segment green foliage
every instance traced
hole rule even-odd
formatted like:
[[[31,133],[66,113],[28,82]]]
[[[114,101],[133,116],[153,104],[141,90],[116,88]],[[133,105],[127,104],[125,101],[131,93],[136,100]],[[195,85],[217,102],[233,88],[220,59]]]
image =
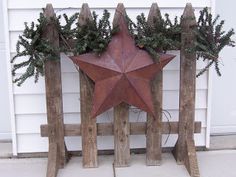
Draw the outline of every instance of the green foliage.
[[[60,24],[60,20],[61,16],[58,16],[57,20],[58,24],[58,28],[60,41],[60,51],[63,52],[71,52],[75,53],[75,48],[69,43],[72,42],[75,38],[76,40],[76,35],[77,29],[75,25],[74,25],[76,20],[77,22],[79,14],[80,13],[76,13],[69,17],[65,14],[63,14],[64,20],[65,20],[65,24],[64,26]],[[73,29],[73,25],[75,26]]]
[[[13,82],[17,83],[19,87],[24,81],[30,77],[35,76],[35,82],[37,82],[39,77],[39,75],[44,75],[44,64],[45,58],[50,59],[54,59],[56,58],[58,49],[55,49],[47,40],[43,39],[43,31],[44,27],[48,24],[48,20],[46,19],[42,13],[40,13],[40,16],[38,20],[38,24],[35,24],[33,21],[29,27],[27,23],[25,23],[25,28],[16,45],[16,50],[17,54],[12,58],[11,63],[17,62],[16,61],[16,59],[20,60],[16,63],[18,64],[13,64],[12,75],[15,76],[17,70],[24,67],[27,68],[25,72],[19,77],[14,79]],[[28,58],[25,61],[24,58]]]
[[[60,20],[61,20],[61,16],[56,17],[49,20],[44,17],[43,13],[40,13],[40,16],[38,20],[38,25],[32,22],[30,28],[25,22],[25,29],[22,35],[20,36],[16,46],[16,50],[17,54],[13,57],[11,61],[12,63],[16,62],[16,58],[18,58],[18,64],[13,64],[12,75],[15,76],[18,69],[22,68],[26,68],[26,71],[19,77],[14,79],[13,83],[14,81],[19,86],[27,79],[30,77],[35,76],[35,82],[37,82],[40,75],[44,76],[44,66],[45,60],[59,59],[58,54],[60,52],[71,52],[78,55],[88,52],[94,52],[99,54],[105,50],[107,46],[110,41],[112,36],[117,30],[117,28],[112,28],[109,21],[110,13],[105,9],[102,18],[98,20],[98,17],[94,11],[93,14],[92,21],[88,20],[85,25],[75,25],[75,21],[78,19],[79,13],[76,13],[69,17],[64,13],[63,16],[65,21],[65,25],[61,25]],[[55,25],[59,35],[60,48],[56,48],[48,41],[43,38],[43,30],[49,23]],[[28,58],[26,61],[20,60],[24,56]],[[71,44],[76,40],[75,47]]]
[[[109,21],[110,13],[106,9],[99,20],[95,12],[92,13],[92,20],[87,19],[87,23],[81,25],[75,22],[78,18],[79,13],[76,13],[70,17],[64,14],[65,25],[60,24],[61,16],[55,17],[57,18],[46,19],[41,12],[36,24],[33,22],[29,25],[25,22],[25,29],[22,35],[20,36],[16,46],[16,50],[17,54],[13,57],[11,61],[13,63],[12,75],[16,77],[16,71],[22,68],[26,68],[25,72],[20,76],[13,80],[19,87],[27,78],[34,76],[35,78],[35,82],[37,82],[40,75],[44,76],[44,65],[46,60],[52,60],[59,59],[58,54],[61,52],[71,52],[75,55],[78,55],[89,52],[93,52],[99,55],[104,51],[105,51],[113,35],[118,31],[118,27],[112,27]],[[138,47],[147,51],[153,58],[155,62],[159,62],[159,52],[165,52],[168,50],[176,50],[180,49],[181,37],[181,27],[178,19],[176,16],[173,23],[166,13],[164,18],[160,17],[155,17],[151,20],[147,20],[143,13],[137,16],[137,23],[132,22],[126,14],[126,16],[129,32],[133,36]],[[208,64],[200,71],[197,76],[203,74],[210,66],[214,64],[217,74],[221,75],[219,68],[219,52],[226,46],[234,46],[234,42],[231,38],[234,33],[233,29],[227,32],[223,31],[224,20],[217,24],[219,17],[218,15],[213,21],[212,16],[205,7],[200,13],[196,30],[197,41],[194,49],[190,49],[190,51],[197,51],[197,59],[209,60]],[[60,48],[56,48],[47,40],[43,36],[43,32],[45,28],[49,23],[55,25],[59,35]]]
[[[137,46],[140,48],[147,50],[152,57],[153,57],[154,61],[158,62],[159,60],[159,56],[158,52],[165,52],[168,50],[175,50],[180,48],[181,30],[177,17],[175,19],[173,24],[170,19],[168,14],[165,14],[165,18],[159,17],[155,17],[151,20],[147,20],[143,13],[142,14],[137,16],[137,24],[132,23],[134,22],[129,22],[128,25],[130,32],[134,37]]]
[[[15,76],[18,69],[22,68],[26,68],[26,70],[21,76],[14,79],[13,82],[20,86],[27,79],[33,76],[35,77],[35,82],[37,82],[40,75],[43,76],[44,74],[44,66],[45,60],[55,60],[59,58],[57,54],[61,51],[73,52],[73,50],[67,42],[74,39],[75,34],[76,30],[72,26],[78,17],[78,13],[76,13],[70,17],[65,14],[63,14],[66,23],[63,27],[60,23],[61,15],[56,18],[47,19],[41,12],[39,18],[37,21],[39,23],[35,24],[33,21],[29,27],[27,23],[25,23],[25,28],[16,45],[16,55],[12,58],[11,63],[17,62],[17,64],[13,64],[12,75]],[[50,24],[54,25],[58,31],[60,44],[60,48],[56,48],[47,40],[43,36],[44,31],[45,27]],[[25,62],[24,58],[28,58]],[[18,62],[15,60],[18,59]]]
[[[221,75],[219,67],[219,54],[222,49],[226,46],[228,46],[235,47],[234,43],[235,43],[231,38],[234,34],[234,30],[232,29],[227,32],[223,30],[224,20],[222,20],[218,23],[217,23],[219,19],[219,15],[214,19],[213,20],[212,14],[210,14],[207,8],[204,8],[200,13],[200,18],[199,16],[196,34],[197,38],[196,48],[197,54],[197,59],[209,60],[208,64],[196,75],[198,76],[202,75],[204,72],[208,70],[210,66],[214,64],[216,72],[220,77]]]
[[[77,38],[76,45],[75,54],[77,55],[82,54],[88,52],[94,52],[98,54],[102,53],[107,47],[107,46],[111,39],[113,34],[117,31],[117,28],[112,28],[109,21],[110,15],[110,13],[106,10],[105,9],[102,17],[98,22],[98,14],[97,16],[95,12],[92,13],[92,20],[87,19],[87,22],[83,25],[79,25],[81,24],[77,23],[76,40]]]

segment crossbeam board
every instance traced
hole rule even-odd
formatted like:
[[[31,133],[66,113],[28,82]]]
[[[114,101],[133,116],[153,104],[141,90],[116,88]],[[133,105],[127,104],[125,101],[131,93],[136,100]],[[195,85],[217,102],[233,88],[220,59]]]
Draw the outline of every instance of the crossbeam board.
[[[131,122],[130,124],[129,122],[130,135],[141,135],[146,134],[147,123],[145,122]],[[114,124],[112,123],[97,123],[97,135],[100,136],[107,136],[114,135]],[[64,124],[65,137],[66,136],[81,136],[81,124]],[[176,134],[179,132],[178,123],[179,122],[162,122],[162,134]],[[43,137],[47,137],[49,133],[52,128],[48,125],[41,125],[41,136]],[[194,133],[201,133],[201,122],[195,122],[194,127]]]

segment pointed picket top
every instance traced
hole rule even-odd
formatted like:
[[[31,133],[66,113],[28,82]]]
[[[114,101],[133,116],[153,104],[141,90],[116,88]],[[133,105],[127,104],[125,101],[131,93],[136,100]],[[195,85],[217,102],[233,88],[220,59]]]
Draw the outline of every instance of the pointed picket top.
[[[92,20],[92,15],[89,7],[87,3],[83,3],[82,8],[80,12],[79,19],[79,21],[78,21],[80,25],[85,25],[87,22],[87,20]]]
[[[118,3],[115,13],[113,20],[113,27],[118,27],[119,31],[118,29],[118,34],[124,33],[122,34],[129,36],[130,36],[130,34],[128,30],[127,22],[126,11],[124,6],[123,3]]]
[[[48,3],[50,4],[47,4],[45,10],[44,8],[44,13],[45,17],[51,18],[49,17],[55,17],[54,9],[53,8],[52,4]]]
[[[183,31],[187,30],[192,27],[196,25],[196,20],[194,12],[194,10],[191,3],[187,3],[184,10],[182,18],[181,24]]]
[[[124,18],[126,14],[125,8],[123,4],[124,3],[118,3],[115,13],[113,21],[113,27],[118,26],[120,23],[121,18]]]
[[[123,36],[120,38],[123,38],[125,42],[127,40],[124,38],[131,38],[128,28],[127,18],[126,15],[126,11],[124,6],[123,3],[118,3],[114,16],[113,21],[113,28],[118,27],[118,33],[117,31],[116,36]],[[133,42],[134,44],[134,41]]]
[[[183,17],[183,18],[188,17],[195,17],[194,12],[194,10],[191,3],[187,3],[184,10]]]
[[[52,4],[48,3],[50,4],[47,4],[45,9],[43,10],[43,14],[46,19],[47,19],[48,23],[43,29],[43,38],[44,38],[49,41],[55,46],[53,47],[59,47],[59,35],[58,30],[54,22],[53,23],[53,19],[56,19],[56,13],[55,15],[54,10]],[[59,56],[59,53],[58,54]]]
[[[161,13],[157,3],[153,3],[150,9],[149,14],[147,20],[147,21],[150,26],[154,26],[153,25],[155,19],[160,21],[161,19]],[[158,51],[162,51],[162,49],[158,49]]]
[[[147,21],[151,26],[153,23],[154,18],[159,18],[160,20],[161,16],[161,13],[159,8],[157,4],[158,3],[153,3],[150,9]]]
[[[113,51],[110,55],[112,56],[111,57],[115,58],[115,63],[116,61],[117,65],[124,69],[126,65],[127,66],[128,66],[127,63],[131,62],[133,58],[132,55],[135,54],[136,48],[134,39],[131,35],[128,29],[128,27],[126,13],[124,5],[121,3],[120,2],[117,6],[113,20],[113,27],[116,28],[117,26],[118,30],[112,37],[112,39],[107,48],[107,50],[112,51]],[[126,55],[130,57],[127,57],[126,60],[122,60],[121,57],[122,56],[124,57],[121,50],[117,50],[118,48],[120,49],[121,48],[126,49]]]

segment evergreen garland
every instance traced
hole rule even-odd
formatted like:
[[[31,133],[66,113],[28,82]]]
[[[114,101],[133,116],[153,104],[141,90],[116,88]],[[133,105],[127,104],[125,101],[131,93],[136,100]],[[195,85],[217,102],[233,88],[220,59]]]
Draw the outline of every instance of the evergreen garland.
[[[137,24],[134,23],[128,19],[128,25],[130,33],[133,35],[137,46],[142,49],[145,49],[153,58],[155,62],[159,62],[159,56],[158,52],[165,52],[168,50],[176,50],[180,48],[181,32],[180,24],[179,23],[177,18],[176,16],[173,24],[170,19],[168,14],[165,14],[165,20],[161,17],[154,17],[152,21],[150,22],[147,20],[143,13],[142,14],[137,16]],[[149,24],[151,23],[152,25]]]
[[[48,24],[48,20],[44,17],[43,13],[40,13],[40,16],[38,20],[38,24],[35,24],[33,21],[29,27],[27,23],[25,23],[25,28],[16,45],[16,50],[17,54],[12,58],[11,63],[14,63],[17,58],[22,59],[21,57],[27,56],[27,60],[25,61],[21,61],[18,63],[13,65],[12,74],[14,77],[16,74],[16,70],[25,67],[27,68],[25,72],[19,77],[14,79],[13,82],[18,84],[17,85],[19,86],[27,79],[33,76],[35,76],[35,82],[37,82],[39,77],[39,75],[44,75],[44,62],[46,58],[49,59],[54,59],[56,58],[58,49],[55,49],[47,40],[43,39],[43,35],[42,37],[44,27]]]
[[[102,18],[98,20],[98,16],[94,11],[92,14],[92,20],[87,20],[86,24],[82,25],[81,26],[78,22],[77,25],[76,38],[75,55],[78,55],[89,52],[94,52],[97,54],[101,54],[107,47],[107,46],[111,39],[113,34],[119,29],[117,28],[112,28],[110,24],[109,17],[110,19],[110,13],[106,10],[104,10]]]
[[[97,16],[95,12],[93,12],[93,20],[82,26],[80,26],[77,22],[77,26],[73,28],[73,26],[78,18],[79,13],[76,13],[69,17],[65,14],[63,14],[64,19],[66,23],[64,26],[60,24],[61,15],[55,18],[50,18],[50,23],[54,23],[57,29],[59,34],[60,48],[56,48],[51,45],[49,41],[43,39],[43,31],[44,27],[48,25],[49,21],[41,12],[38,21],[38,25],[32,22],[30,28],[25,22],[25,28],[16,45],[16,50],[17,54],[12,58],[11,63],[16,62],[16,59],[22,59],[23,56],[30,58],[25,61],[21,61],[17,64],[13,64],[12,75],[16,77],[16,71],[21,68],[26,68],[26,71],[19,77],[14,79],[13,82],[20,86],[27,79],[35,75],[35,82],[37,82],[40,75],[43,76],[44,74],[44,63],[46,59],[51,60],[58,59],[58,52],[71,52],[75,55],[93,51],[99,54],[100,53],[105,50],[107,46],[111,39],[112,35],[117,29],[117,28],[112,29],[109,21],[110,13],[106,10],[104,10],[103,17],[97,22]],[[75,46],[71,45],[73,42],[73,40],[77,40]]]
[[[60,51],[63,52],[70,52],[75,53],[75,49],[74,48],[71,44],[74,39],[76,39],[76,35],[77,31],[76,27],[73,28],[73,26],[77,20],[79,15],[79,13],[76,13],[69,17],[65,14],[63,14],[63,17],[65,21],[65,25],[64,26],[60,24],[61,15],[60,17],[60,14],[57,18],[56,23],[57,21],[57,26],[59,33],[60,47]]]
[[[196,32],[197,40],[196,45],[197,59],[209,60],[208,64],[197,74],[197,77],[201,75],[206,71],[208,70],[210,66],[214,64],[216,72],[220,77],[221,75],[219,67],[219,54],[222,49],[226,46],[228,46],[235,47],[234,43],[235,43],[231,38],[234,34],[234,30],[232,29],[227,32],[222,30],[224,24],[224,20],[221,20],[220,23],[217,23],[219,19],[219,15],[217,15],[215,19],[212,18],[212,14],[209,13],[208,8],[204,8],[201,12],[200,10],[200,16],[198,20],[197,28]]]
[[[25,61],[20,60],[17,64],[13,64],[12,75],[15,76],[18,69],[22,68],[26,68],[26,71],[19,77],[12,80],[19,86],[28,78],[34,76],[35,78],[35,82],[37,82],[40,75],[44,76],[44,64],[46,59],[51,60],[58,59],[58,52],[71,52],[75,55],[78,55],[89,52],[94,52],[99,55],[106,49],[113,35],[119,30],[117,27],[112,28],[109,21],[110,13],[105,9],[103,15],[98,21],[98,17],[94,11],[92,14],[92,20],[83,25],[74,22],[78,19],[78,13],[76,13],[70,17],[63,13],[63,17],[66,22],[64,26],[60,24],[61,16],[49,20],[44,17],[43,13],[41,13],[36,25],[33,21],[29,27],[25,22],[25,29],[22,35],[20,36],[16,46],[17,55],[12,58],[11,62],[15,63],[17,58],[21,59],[21,57],[26,56],[29,58]],[[159,56],[158,52],[165,52],[168,50],[176,50],[180,49],[181,41],[181,28],[180,23],[177,17],[175,17],[174,22],[171,21],[168,14],[165,14],[165,17],[154,18],[150,25],[143,13],[137,16],[137,23],[132,22],[126,14],[126,16],[129,32],[135,38],[136,46],[147,51],[153,58],[155,62],[159,62]],[[200,72],[197,76],[203,74],[214,63],[216,71],[219,76],[221,75],[219,68],[219,52],[226,46],[234,46],[234,41],[230,40],[234,33],[233,29],[227,32],[222,31],[224,20],[217,24],[219,17],[218,15],[213,21],[212,16],[205,7],[200,13],[196,30],[197,41],[194,49],[190,49],[197,52],[197,59],[209,60],[209,62]],[[50,42],[43,38],[43,29],[49,22],[55,24],[59,34],[60,48],[56,48],[51,45]]]

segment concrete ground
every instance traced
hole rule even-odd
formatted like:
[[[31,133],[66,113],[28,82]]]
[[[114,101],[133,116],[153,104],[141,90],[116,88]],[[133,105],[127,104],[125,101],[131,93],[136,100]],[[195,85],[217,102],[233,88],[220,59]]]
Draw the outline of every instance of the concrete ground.
[[[12,156],[12,146],[11,142],[0,142],[0,158],[7,158]]]
[[[131,166],[123,168],[116,168],[116,177],[183,177],[189,177],[189,176],[184,166],[177,165],[173,157],[170,153],[163,153],[163,160],[161,166],[145,166],[145,155],[131,155]],[[236,159],[236,150],[221,150],[217,151],[213,151],[197,152],[201,177],[236,177],[235,163]],[[6,159],[0,159],[0,177],[42,177],[46,176],[47,158],[36,158],[14,159]],[[82,168],[81,157],[73,157],[66,166],[65,168],[59,171],[58,177],[95,177],[99,176],[104,177],[113,177],[113,167],[112,169],[113,156],[99,156],[99,168],[85,169]]]
[[[214,150],[231,149],[236,149],[236,135],[232,134],[233,135],[217,135],[211,136],[210,141],[210,150]]]

